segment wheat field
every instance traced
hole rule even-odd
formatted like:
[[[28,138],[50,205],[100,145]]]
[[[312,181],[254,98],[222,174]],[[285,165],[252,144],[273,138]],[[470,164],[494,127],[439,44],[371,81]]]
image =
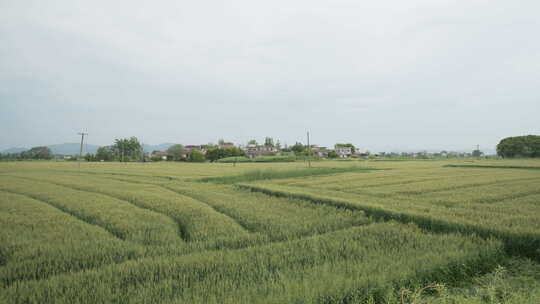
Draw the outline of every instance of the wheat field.
[[[0,303],[513,303],[534,302],[540,298],[540,277],[531,281],[529,289],[489,299],[480,295],[438,296],[435,290],[424,298],[407,292],[433,286],[461,287],[471,285],[515,259],[536,265],[540,258],[540,160],[363,161],[315,161],[309,169],[304,162],[274,163],[86,163],[58,162],[0,162]]]

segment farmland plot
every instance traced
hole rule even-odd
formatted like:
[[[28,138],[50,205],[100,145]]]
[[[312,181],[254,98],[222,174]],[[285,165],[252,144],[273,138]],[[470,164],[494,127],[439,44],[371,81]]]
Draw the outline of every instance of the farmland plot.
[[[310,171],[301,163],[273,164],[184,164],[180,163],[136,164],[84,164],[79,172],[73,164],[51,162],[35,163],[0,163],[0,303],[405,303],[403,290],[414,290],[435,283],[461,287],[479,276],[488,275],[511,257],[540,259],[540,171],[515,168],[499,168],[502,163],[485,162],[486,167],[447,166],[448,162],[328,162],[313,163],[318,168]],[[530,167],[535,162],[520,162]]]

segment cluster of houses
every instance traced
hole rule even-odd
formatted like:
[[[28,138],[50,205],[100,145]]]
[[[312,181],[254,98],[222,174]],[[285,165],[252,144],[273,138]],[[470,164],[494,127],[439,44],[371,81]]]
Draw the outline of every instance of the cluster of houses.
[[[243,150],[248,157],[253,158],[262,156],[285,155],[295,154],[289,149],[284,149],[274,146],[252,144],[236,146],[232,143],[223,143],[216,146],[221,149],[238,148]],[[321,147],[317,145],[311,145],[309,154],[310,153],[321,158],[328,158],[331,156],[334,158],[340,158],[361,157],[363,154],[353,150],[353,148],[349,146],[348,147],[337,144],[333,149],[329,149],[326,147]],[[186,158],[195,150],[205,154],[208,150],[208,146],[202,145],[186,145],[180,156]],[[160,158],[166,161],[170,153],[160,151],[153,151],[152,157]]]

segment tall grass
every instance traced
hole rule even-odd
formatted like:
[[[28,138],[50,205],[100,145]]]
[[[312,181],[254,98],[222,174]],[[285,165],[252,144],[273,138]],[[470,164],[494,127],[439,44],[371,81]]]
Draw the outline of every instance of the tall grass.
[[[154,245],[163,245],[173,243],[179,245],[183,243],[178,234],[178,227],[172,220],[158,213],[139,208],[127,202],[97,193],[80,191],[52,184],[18,178],[8,178],[0,175],[0,190],[21,194],[40,201],[45,204],[50,205],[87,223],[101,227],[120,239],[141,244]]]
[[[51,206],[24,196],[0,191],[0,294],[2,288],[23,280],[43,279],[58,274],[77,271],[120,262],[142,256],[142,247],[119,240],[103,229],[97,226],[88,224]]]
[[[329,161],[318,162],[314,168],[301,168],[302,163],[247,163],[237,166],[226,164],[84,164],[81,173],[63,163],[44,162],[0,164],[0,303],[355,303],[402,304],[400,296],[405,291],[417,291],[433,284],[450,288],[474,284],[474,278],[489,277],[509,255],[540,259],[540,177],[536,170],[512,170],[489,168],[442,167],[445,161],[369,163],[379,170]],[[536,166],[535,162],[477,161],[482,165]],[[432,297],[417,300],[431,303]]]
[[[293,178],[329,175],[350,172],[368,172],[375,169],[366,167],[354,166],[349,167],[324,167],[302,168],[291,170],[255,170],[246,172],[239,175],[229,176],[211,177],[199,179],[199,181],[206,182],[212,182],[228,184],[250,181]]]
[[[439,236],[423,233],[413,227],[394,224],[376,224],[298,240],[239,250],[214,252],[177,257],[166,257],[140,260],[71,275],[56,276],[45,281],[20,282],[4,290],[3,298],[11,303],[120,303],[303,303],[310,302],[339,303],[362,302],[371,299],[376,303],[386,303],[396,295],[397,286],[419,286],[432,281],[441,281],[450,284],[461,281],[471,276],[487,272],[502,258],[499,242],[454,235]]]

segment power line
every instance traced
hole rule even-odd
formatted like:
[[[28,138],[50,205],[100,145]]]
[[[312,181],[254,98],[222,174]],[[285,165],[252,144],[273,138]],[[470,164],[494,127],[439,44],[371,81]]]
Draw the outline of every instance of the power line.
[[[307,137],[308,153],[308,167],[311,167],[311,159],[310,161],[311,153],[311,148],[310,143],[309,130],[307,133]]]
[[[89,133],[81,132],[77,134],[80,135],[81,135],[81,140],[80,149],[78,165],[80,171],[80,164],[82,156],[83,147],[84,137],[85,135],[89,135],[87,134]]]

